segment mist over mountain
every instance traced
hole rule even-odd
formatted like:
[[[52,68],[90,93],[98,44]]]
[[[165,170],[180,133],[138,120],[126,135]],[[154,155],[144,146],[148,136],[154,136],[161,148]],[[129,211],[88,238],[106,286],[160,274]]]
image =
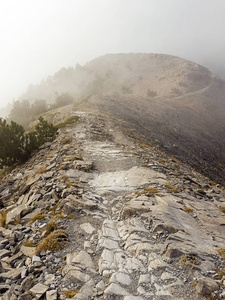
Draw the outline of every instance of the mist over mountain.
[[[224,183],[225,144],[224,131],[225,99],[225,83],[206,68],[193,62],[175,56],[160,54],[108,54],[92,60],[83,66],[78,65],[74,68],[63,68],[36,86],[30,86],[20,99],[27,99],[32,102],[36,99],[43,99],[52,104],[58,95],[66,93],[70,95],[77,104],[85,98],[85,109],[96,109],[124,121],[131,123],[136,131],[171,154],[176,155],[202,172],[219,182]]]
[[[98,92],[114,92],[144,96],[154,90],[154,96],[162,97],[171,97],[183,95],[192,92],[196,91],[202,88],[206,88],[212,78],[215,77],[208,69],[192,62],[173,56],[161,54],[109,54],[94,59],[82,67],[78,63],[75,68],[71,67],[61,69],[52,76],[49,76],[46,80],[42,80],[40,84],[34,85],[30,85],[27,90],[19,99],[29,99],[32,101],[38,98],[42,98],[49,102],[53,101],[57,95],[65,92],[69,93],[80,101],[80,97],[89,96]]]

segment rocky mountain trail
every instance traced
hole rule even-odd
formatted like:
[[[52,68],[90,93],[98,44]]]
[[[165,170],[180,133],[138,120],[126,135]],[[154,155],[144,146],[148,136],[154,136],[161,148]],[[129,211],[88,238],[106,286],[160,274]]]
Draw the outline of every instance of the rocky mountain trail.
[[[17,299],[23,300],[40,299],[52,300],[61,299],[111,299],[138,300],[171,299],[175,300],[196,299],[225,299],[225,233],[224,229],[225,191],[223,187],[208,179],[173,157],[168,156],[150,144],[127,125],[107,116],[79,111],[74,112],[67,107],[61,114],[62,120],[76,113],[79,118],[76,123],[66,125],[60,129],[57,139],[51,144],[47,143],[25,165],[17,167],[1,178],[0,193],[1,208],[0,215],[0,300]]]

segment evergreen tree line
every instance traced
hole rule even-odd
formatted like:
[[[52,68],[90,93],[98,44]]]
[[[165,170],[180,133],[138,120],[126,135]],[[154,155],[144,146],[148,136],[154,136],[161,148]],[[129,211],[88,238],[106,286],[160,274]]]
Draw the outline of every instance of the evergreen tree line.
[[[25,127],[26,128],[30,122],[34,120],[38,115],[42,114],[47,111],[55,108],[70,104],[73,102],[73,98],[67,93],[62,93],[61,95],[57,96],[54,103],[50,105],[51,104],[47,104],[46,100],[42,99],[36,99],[32,104],[29,100],[25,99],[20,101],[18,100],[14,102],[8,118],[9,120],[17,123]]]
[[[46,142],[50,142],[54,140],[57,134],[57,128],[50,124],[42,117],[38,118],[39,122],[35,127],[35,130],[25,133],[25,129],[20,125],[13,121],[9,123],[4,119],[0,119],[0,168],[11,166],[16,165],[14,164],[22,163],[29,159],[34,151],[38,149],[40,146]]]

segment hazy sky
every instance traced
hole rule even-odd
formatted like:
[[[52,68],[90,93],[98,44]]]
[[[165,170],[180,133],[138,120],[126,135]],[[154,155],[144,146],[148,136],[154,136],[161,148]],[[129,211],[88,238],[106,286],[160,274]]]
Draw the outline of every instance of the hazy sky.
[[[77,62],[82,65],[96,57],[108,53],[134,52],[161,53],[171,54],[192,60],[206,66],[218,74],[225,74],[225,0],[1,0],[0,6],[0,108],[13,99],[17,99],[27,88],[29,84],[37,84],[42,79],[53,74],[62,67],[75,66]]]

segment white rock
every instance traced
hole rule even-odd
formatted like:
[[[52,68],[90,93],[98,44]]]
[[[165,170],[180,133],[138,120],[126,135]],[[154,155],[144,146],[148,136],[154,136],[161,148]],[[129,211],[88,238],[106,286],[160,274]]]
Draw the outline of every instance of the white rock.
[[[137,271],[138,270],[142,272],[146,272],[148,270],[146,270],[141,262],[141,261],[134,257],[132,257],[125,259],[125,260],[122,265],[119,265],[119,269],[122,271],[124,271],[130,274],[132,274],[133,271]]]
[[[163,274],[162,272],[161,279],[164,280],[175,279],[175,278],[171,273],[165,272]]]
[[[114,253],[111,251],[107,249],[104,249],[99,260],[99,271],[102,275],[103,270],[111,270],[115,269],[114,258]]]
[[[37,299],[41,298],[41,296],[45,294],[48,289],[48,286],[44,285],[40,283],[37,284],[33,287],[30,289],[30,291]]]
[[[73,255],[71,262],[73,264],[77,264],[81,265],[82,268],[86,268],[87,269],[95,272],[95,267],[91,257],[88,253],[83,250],[76,255]]]
[[[18,206],[13,209],[7,213],[6,218],[6,224],[9,224],[14,222],[18,219],[19,219],[31,210],[31,208],[26,205],[22,204]]]
[[[101,280],[96,286],[97,291],[103,291],[105,288],[105,284],[103,280]]]
[[[104,294],[107,295],[115,295],[124,296],[128,296],[129,294],[126,290],[119,285],[114,283],[112,283],[105,289]]]
[[[140,285],[137,289],[137,291],[139,294],[144,296],[147,297],[149,296],[150,297],[154,295],[153,293],[146,292],[146,290],[141,286]]]
[[[141,274],[139,279],[138,284],[139,285],[143,283],[148,283],[152,280],[151,279],[149,274]]]
[[[32,264],[36,262],[41,262],[41,260],[39,256],[33,255],[32,258]]]
[[[90,241],[84,241],[84,250],[86,250],[90,248],[91,248],[92,245],[91,245]]]
[[[20,249],[21,252],[26,256],[33,257],[31,256],[35,255],[36,251],[36,247],[27,247],[22,245]]]
[[[69,265],[67,265],[63,268],[62,273],[63,277],[64,275],[65,280],[69,280],[69,279],[73,280],[77,280],[81,282],[88,282],[91,278],[90,276],[81,271],[77,268],[73,266]]]
[[[99,239],[98,243],[100,247],[101,247],[111,250],[118,249],[119,247],[117,242],[108,238],[106,238],[102,237],[104,238]]]
[[[120,284],[129,286],[130,285],[132,281],[129,275],[121,272],[117,273],[113,273],[110,279],[111,284],[112,283],[115,282],[113,283],[118,283]]]
[[[46,294],[46,300],[57,300],[57,290],[49,290],[51,291],[47,291]]]
[[[51,284],[53,284],[55,280],[55,274],[46,274],[45,277],[45,283],[46,285]]]
[[[164,286],[161,286],[156,283],[155,282],[155,287],[157,291],[156,290],[156,295],[159,296],[169,296],[172,294],[170,292],[165,290],[163,287]]]
[[[128,295],[130,296],[126,296],[125,295],[124,300],[144,300],[144,298],[140,296],[136,296]]]
[[[169,265],[165,262],[164,262],[162,258],[160,258],[162,257],[156,254],[157,253],[151,252],[153,253],[149,254],[149,263],[148,270],[150,271],[156,269],[164,269]]]
[[[96,229],[89,223],[84,223],[80,225],[80,228],[84,230],[85,232],[89,234],[93,234]]]

